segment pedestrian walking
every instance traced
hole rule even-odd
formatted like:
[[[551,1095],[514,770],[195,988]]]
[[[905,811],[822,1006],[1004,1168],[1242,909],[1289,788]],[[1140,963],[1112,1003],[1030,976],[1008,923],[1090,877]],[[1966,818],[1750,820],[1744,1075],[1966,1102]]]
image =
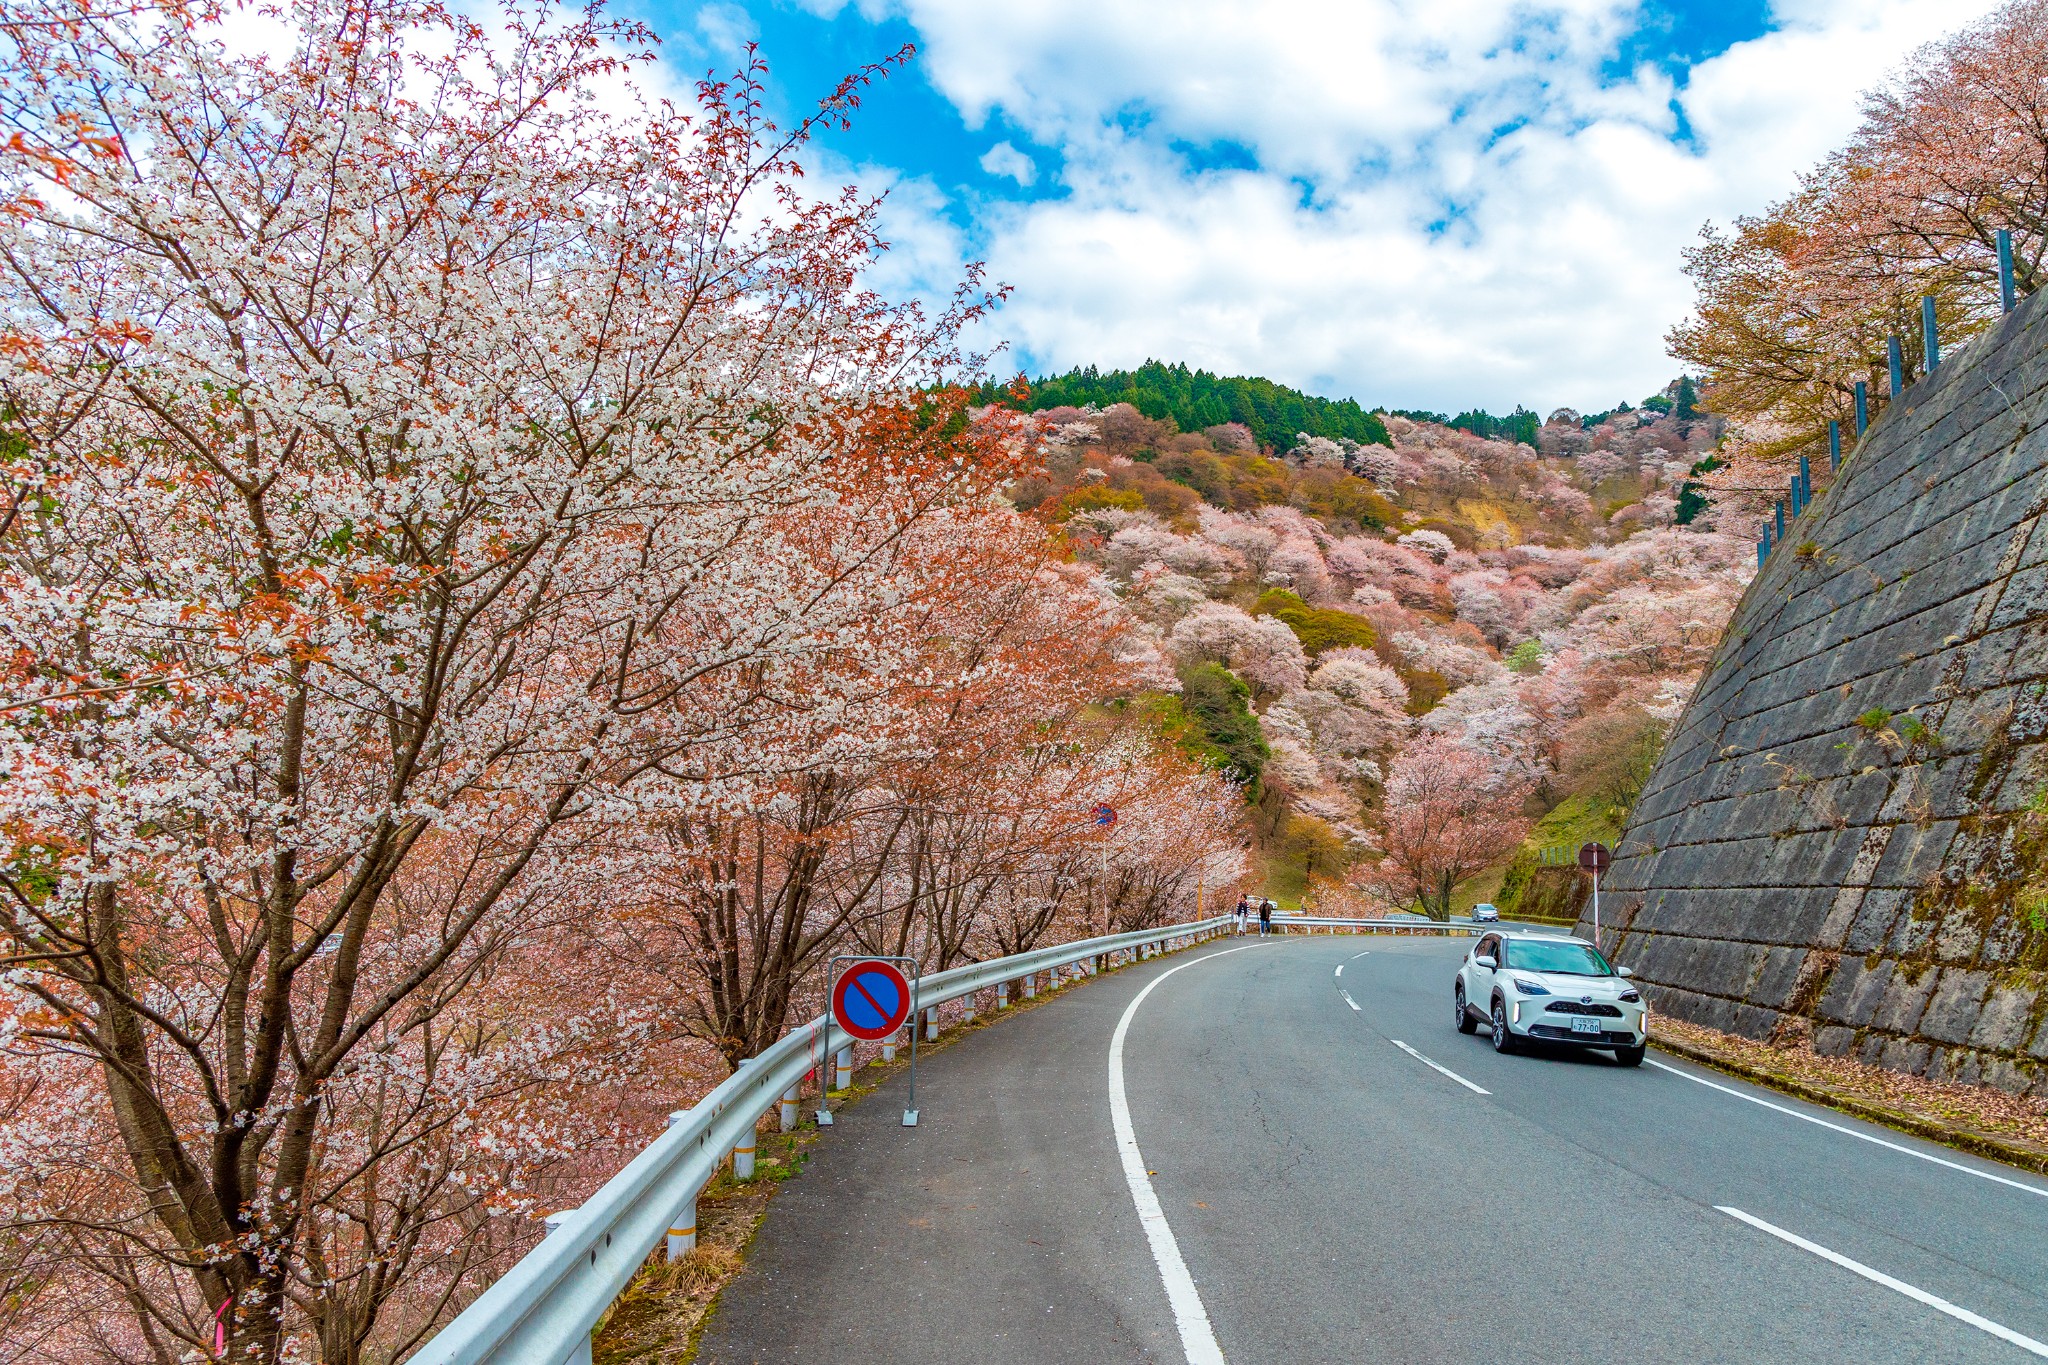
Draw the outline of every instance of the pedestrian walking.
[[[1241,893],[1234,912],[1235,922],[1235,936],[1241,937],[1246,935],[1250,911],[1248,896]]]
[[[1260,935],[1265,936],[1272,932],[1272,918],[1275,908],[1275,903],[1270,898],[1266,898],[1261,901],[1259,911]]]

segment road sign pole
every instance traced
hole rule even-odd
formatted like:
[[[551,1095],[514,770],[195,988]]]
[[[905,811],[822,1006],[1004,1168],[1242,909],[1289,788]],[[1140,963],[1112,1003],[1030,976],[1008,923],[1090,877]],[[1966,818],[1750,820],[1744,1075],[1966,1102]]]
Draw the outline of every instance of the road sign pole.
[[[1592,884],[1592,901],[1594,944],[1597,952],[1600,947],[1601,936],[1600,931],[1600,912],[1599,897],[1600,875],[1597,870],[1593,873]]]
[[[920,1031],[921,975],[911,980],[912,1010],[911,1008],[909,1091],[906,1107],[902,1116],[902,1126],[909,1127],[917,1126],[919,1114],[916,1105],[915,1088],[917,1072],[918,1036]]]

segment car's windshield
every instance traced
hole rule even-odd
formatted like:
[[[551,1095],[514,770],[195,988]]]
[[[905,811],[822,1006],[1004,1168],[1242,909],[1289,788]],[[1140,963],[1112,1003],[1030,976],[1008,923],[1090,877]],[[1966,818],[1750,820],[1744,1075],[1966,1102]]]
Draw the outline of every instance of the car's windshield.
[[[1508,940],[1503,944],[1504,966],[1534,972],[1589,976],[1612,976],[1612,969],[1603,956],[1590,946],[1572,942],[1536,940]]]

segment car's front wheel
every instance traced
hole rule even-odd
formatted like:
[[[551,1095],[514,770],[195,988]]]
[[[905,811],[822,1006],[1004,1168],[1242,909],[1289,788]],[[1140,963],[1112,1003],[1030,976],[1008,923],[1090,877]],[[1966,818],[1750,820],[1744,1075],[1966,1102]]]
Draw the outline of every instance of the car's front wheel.
[[[1491,1039],[1494,1049],[1501,1054],[1511,1053],[1517,1050],[1517,1042],[1508,1026],[1505,1002],[1496,996],[1492,1006],[1491,1023]]]
[[[1614,1054],[1618,1062],[1625,1067],[1641,1066],[1646,1054],[1646,1044],[1618,1047],[1614,1049]]]
[[[1454,986],[1454,998],[1456,1017],[1456,1026],[1459,1033],[1469,1035],[1476,1031],[1476,1023],[1471,1016],[1462,981]]]

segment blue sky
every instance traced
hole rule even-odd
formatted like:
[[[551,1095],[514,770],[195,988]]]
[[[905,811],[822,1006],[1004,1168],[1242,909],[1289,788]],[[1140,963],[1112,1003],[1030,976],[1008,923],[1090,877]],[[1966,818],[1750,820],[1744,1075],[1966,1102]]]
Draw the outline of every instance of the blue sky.
[[[1394,407],[1605,406],[1651,392],[1674,372],[1661,338],[1688,306],[1680,254],[1704,222],[1762,208],[1853,127],[1857,96],[1925,42],[1985,7],[1983,0],[1343,0],[749,0],[625,0],[664,37],[663,61],[678,80],[732,67],[746,41],[759,42],[784,116],[799,117],[845,73],[914,42],[919,56],[870,91],[852,129],[820,139],[814,173],[884,194],[892,251],[876,282],[894,294],[941,295],[975,259],[1015,292],[979,342],[1002,345],[1000,372],[1171,358]]]

